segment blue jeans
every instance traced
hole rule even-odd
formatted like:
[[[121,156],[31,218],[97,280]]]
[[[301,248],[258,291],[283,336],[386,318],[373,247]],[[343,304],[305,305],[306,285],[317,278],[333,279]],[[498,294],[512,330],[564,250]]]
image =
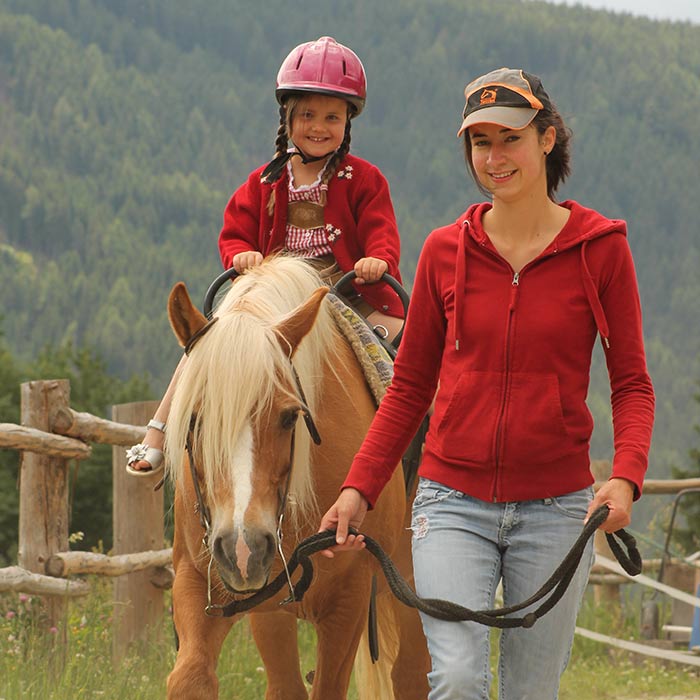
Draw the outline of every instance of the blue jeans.
[[[522,602],[535,593],[560,564],[583,528],[583,521],[594,492],[590,488],[558,497],[530,501],[499,503],[484,502],[430,480],[421,478],[413,507],[412,524],[412,542],[416,589],[420,597],[446,599],[474,610],[493,609],[497,586],[502,580],[504,605],[509,606]],[[568,661],[573,641],[575,622],[593,561],[593,542],[591,538],[575,575],[562,599],[530,628],[503,629],[501,633],[498,672],[499,700],[557,700],[560,677]],[[490,628],[475,622],[447,622],[421,614],[432,662],[429,700],[488,700],[491,677],[489,658]]]

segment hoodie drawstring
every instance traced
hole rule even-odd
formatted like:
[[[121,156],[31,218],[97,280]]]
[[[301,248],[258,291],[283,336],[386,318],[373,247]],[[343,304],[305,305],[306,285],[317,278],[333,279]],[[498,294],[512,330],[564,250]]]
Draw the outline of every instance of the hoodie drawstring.
[[[455,348],[458,352],[460,348],[460,340],[459,335],[461,327],[462,310],[466,279],[466,258],[465,235],[466,230],[470,225],[469,219],[465,219],[460,228],[458,239],[457,254],[455,269],[454,301],[455,313]]]
[[[582,279],[586,296],[594,316],[595,323],[605,349],[610,349],[609,332],[609,328],[599,296],[598,291],[587,263],[585,254],[588,240],[582,242],[581,251],[581,265]]]
[[[464,219],[459,231],[455,269],[454,299],[455,317],[454,323],[455,343],[455,350],[460,351],[460,337],[466,280],[466,252],[465,241],[467,228],[471,225],[469,219]],[[589,241],[585,240],[582,244],[580,257],[582,281],[587,300],[592,311],[597,330],[601,337],[602,344],[606,350],[610,348],[609,329],[608,323],[599,297],[598,290],[586,260],[586,248]]]

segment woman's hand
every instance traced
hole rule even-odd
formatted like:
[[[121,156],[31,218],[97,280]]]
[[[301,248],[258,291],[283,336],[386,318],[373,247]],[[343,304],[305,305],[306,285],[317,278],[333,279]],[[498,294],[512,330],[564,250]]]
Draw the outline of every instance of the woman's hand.
[[[254,267],[260,264],[263,259],[263,255],[257,251],[244,251],[246,252],[239,253],[234,256],[232,262],[232,267],[240,274],[250,267]]]
[[[631,521],[631,513],[635,487],[633,483],[623,478],[611,478],[597,492],[589,507],[585,522],[587,522],[591,515],[602,505],[608,505],[610,511],[606,520],[601,524],[600,529],[608,533],[612,533],[629,525]]]
[[[319,531],[336,530],[336,546],[321,551],[322,555],[333,559],[335,551],[358,551],[365,548],[364,536],[360,534],[356,535],[348,534],[348,528],[351,526],[358,530],[368,509],[368,502],[359,491],[353,488],[346,488],[341,493],[339,497],[322,518]]]
[[[355,264],[354,269],[356,276],[355,282],[359,284],[365,284],[377,282],[388,269],[388,264],[386,261],[372,257],[360,258]]]

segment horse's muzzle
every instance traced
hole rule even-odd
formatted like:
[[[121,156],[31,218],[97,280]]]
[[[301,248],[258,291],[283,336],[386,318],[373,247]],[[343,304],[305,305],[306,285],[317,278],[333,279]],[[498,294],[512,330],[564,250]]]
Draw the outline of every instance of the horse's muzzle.
[[[247,593],[258,590],[267,583],[275,554],[275,535],[271,532],[254,528],[241,528],[217,534],[213,539],[212,551],[219,575],[226,587],[234,593]]]

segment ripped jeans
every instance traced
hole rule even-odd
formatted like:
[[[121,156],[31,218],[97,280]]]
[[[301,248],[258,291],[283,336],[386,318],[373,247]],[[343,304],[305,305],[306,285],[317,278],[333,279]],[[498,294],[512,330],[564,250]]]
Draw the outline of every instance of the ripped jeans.
[[[474,610],[493,609],[497,585],[503,581],[503,606],[518,604],[533,595],[558,567],[581,532],[593,491],[589,488],[554,498],[528,501],[499,503],[485,502],[421,477],[413,507],[412,542],[416,589],[419,596],[449,600]],[[501,630],[498,668],[499,700],[557,700],[560,677],[568,661],[573,641],[575,622],[593,561],[593,542],[591,538],[576,573],[562,599],[529,629],[515,628]],[[420,613],[432,660],[429,700],[488,700],[491,677],[489,658],[490,646],[490,628],[475,622],[445,622]]]

